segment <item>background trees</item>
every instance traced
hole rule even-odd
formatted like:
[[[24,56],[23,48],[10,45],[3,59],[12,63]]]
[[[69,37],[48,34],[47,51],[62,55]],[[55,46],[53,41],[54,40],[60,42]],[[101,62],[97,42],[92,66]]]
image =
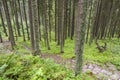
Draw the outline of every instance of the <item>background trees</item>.
[[[76,11],[75,5],[75,1],[69,0],[65,0],[61,2],[64,4],[57,4],[61,1],[53,0],[49,1],[45,0],[46,1],[42,0],[37,2],[38,17],[39,24],[38,28],[39,30],[39,34],[40,40],[43,40],[44,39],[46,47],[47,47],[49,51],[50,47],[50,41],[52,40],[57,41],[57,44],[62,46],[62,44],[64,48],[65,40],[69,38],[72,39],[70,40],[74,39],[75,25],[75,9]],[[85,40],[87,44],[89,41],[90,45],[95,38],[96,42],[98,39],[102,39],[115,37],[118,36],[120,30],[119,25],[119,17],[120,9],[119,11],[120,3],[118,0],[110,0],[109,2],[105,1],[98,0],[94,0],[92,1],[87,1],[89,2],[85,3],[86,7],[86,18],[85,23],[87,27],[86,32],[86,38]],[[22,0],[15,1],[15,0],[10,1],[8,0],[7,2],[3,1],[0,2],[1,3],[0,7],[1,6],[0,12],[3,34],[4,32],[6,36],[8,35],[7,30],[6,22],[10,23],[9,24],[8,26],[12,25],[10,26],[13,28],[7,27],[10,28],[9,31],[9,32],[13,34],[14,36],[11,41],[13,41],[12,43],[14,44],[14,37],[23,37],[23,41],[26,41],[26,37],[29,40],[30,37],[33,33],[30,35],[29,29],[33,22],[30,21],[31,17],[31,15],[28,4],[29,0],[26,1]],[[34,9],[33,9],[32,13],[33,17],[36,13],[34,15]],[[3,19],[6,15],[7,19]],[[34,33],[36,33],[36,31],[33,30]],[[32,9],[31,6],[30,9]],[[34,20],[34,19],[35,18],[31,19]],[[6,13],[5,15],[3,14]]]

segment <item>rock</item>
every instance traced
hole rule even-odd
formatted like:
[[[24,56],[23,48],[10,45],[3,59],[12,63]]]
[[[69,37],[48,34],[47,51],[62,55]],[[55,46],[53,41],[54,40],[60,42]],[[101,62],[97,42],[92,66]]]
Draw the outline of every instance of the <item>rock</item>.
[[[95,64],[92,64],[94,68],[95,67],[99,67]]]
[[[119,78],[119,75],[115,74],[111,76],[111,79],[116,80]]]
[[[70,66],[73,68],[74,68],[74,65]]]
[[[93,70],[94,75],[95,74],[99,74],[101,70],[99,67],[95,67]]]
[[[107,75],[110,76],[112,75],[112,72],[108,72],[107,70]]]
[[[87,70],[86,69],[82,69],[82,71],[84,74]]]
[[[75,60],[72,60],[73,63],[75,63]]]
[[[94,68],[91,63],[88,67],[89,69],[93,69]]]
[[[85,65],[84,64],[83,69],[87,69],[87,67],[89,66]]]
[[[92,73],[94,74],[98,74],[98,71],[93,70]]]
[[[105,70],[101,70],[101,73],[106,74],[107,74],[107,71]]]
[[[6,50],[6,53],[9,54],[12,52],[10,50]]]
[[[92,70],[99,72],[101,71],[101,68],[97,67],[96,67]]]
[[[111,65],[108,69],[114,71],[116,70],[115,66]]]

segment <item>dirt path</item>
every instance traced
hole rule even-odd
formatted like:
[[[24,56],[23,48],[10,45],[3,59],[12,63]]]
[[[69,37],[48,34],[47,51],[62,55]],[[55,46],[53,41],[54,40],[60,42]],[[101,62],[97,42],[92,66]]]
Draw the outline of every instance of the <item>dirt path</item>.
[[[89,63],[88,63],[84,65],[82,71],[84,72],[82,73],[89,72],[92,74],[96,75],[98,79],[102,80],[120,80],[120,71],[117,70],[114,65],[110,64],[107,66],[106,65],[103,69],[101,66],[95,64]],[[55,54],[51,54],[45,53],[46,54],[42,54],[41,57],[45,59],[48,58],[52,59],[54,62],[58,64],[63,65],[68,68],[74,70],[75,66],[75,59],[64,59],[59,55]],[[9,53],[7,54],[11,53],[10,42],[9,41],[5,41],[2,43],[0,43],[0,53]],[[25,48],[26,49],[28,50],[30,48],[26,48],[26,45]],[[103,78],[104,76],[104,79]]]
[[[9,41],[5,41],[2,43],[0,43],[0,53],[4,53],[8,54],[11,53],[11,49],[10,42]]]
[[[110,64],[109,66],[104,66],[107,68],[103,68],[100,66],[95,64],[89,63],[88,63],[84,65],[82,71],[84,72],[82,73],[89,72],[97,76],[97,78],[101,80],[102,79],[103,80],[104,77],[104,80],[120,80],[120,71],[117,71],[117,70],[114,65]],[[63,65],[66,67],[71,69],[74,70],[75,66],[75,59],[64,59],[59,55],[51,54],[45,53],[47,54],[42,54],[42,58],[46,58],[44,59],[48,58],[52,59],[55,63]]]

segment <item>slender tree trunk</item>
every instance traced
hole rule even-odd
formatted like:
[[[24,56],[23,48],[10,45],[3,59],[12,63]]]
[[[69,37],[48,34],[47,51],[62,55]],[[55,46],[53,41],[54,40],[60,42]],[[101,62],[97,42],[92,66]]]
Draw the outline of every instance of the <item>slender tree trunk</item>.
[[[73,8],[72,21],[72,27],[71,30],[72,28],[71,33],[71,40],[73,40],[74,33],[75,23],[75,0],[73,2]]]
[[[15,43],[13,31],[11,22],[10,18],[9,11],[7,3],[7,1],[3,0],[2,0],[4,7],[6,18],[8,26],[9,36],[9,38],[11,43],[12,49],[14,49]]]
[[[38,14],[38,9],[37,0],[33,0],[33,6],[34,18],[32,19],[34,19],[33,23],[34,21],[34,25],[35,37],[35,51],[34,55],[39,55],[40,52],[39,41],[40,43],[39,38],[39,27]]]
[[[43,14],[45,15],[45,34],[47,46],[48,50],[50,50],[49,40],[48,36],[48,32],[49,22],[48,18],[47,5],[46,0],[43,0],[44,8]]]
[[[75,44],[75,48],[76,62],[75,71],[75,75],[79,75],[77,74],[81,73],[82,69],[82,65],[83,59],[82,60],[83,56],[84,44],[85,37],[85,33],[86,29],[84,22],[85,22],[85,9],[84,11],[85,0],[78,0],[76,4],[76,35]]]
[[[53,25],[52,24],[52,3],[53,1],[52,0],[48,0],[49,10],[49,39],[51,42],[51,30]]]
[[[2,36],[0,31],[0,43],[4,42],[3,41]]]
[[[14,19],[10,21],[14,22],[12,23],[13,25],[13,30],[14,28],[13,32],[15,32],[16,41],[17,39],[18,41],[17,34],[16,25],[14,17],[15,10],[14,12],[14,6],[12,5],[14,5],[12,1],[9,1],[9,4],[11,5],[9,5],[11,9],[11,17],[10,15],[11,19]]]
[[[15,17],[17,29],[18,34],[19,38],[21,35],[19,22],[18,15],[17,8],[15,8]],[[14,7],[18,5],[17,4],[16,1],[12,1],[14,5],[13,4]]]
[[[55,41],[58,41],[58,36],[57,38],[58,34],[57,31],[58,33],[58,0],[55,0]]]
[[[3,11],[1,9],[2,7],[0,3],[0,15],[3,28],[3,30],[6,36],[8,36],[7,32],[4,21],[3,16],[1,11]]]
[[[67,32],[68,36],[69,38],[70,36],[70,30],[71,28],[70,23],[70,19],[71,15],[70,17],[71,12],[70,14],[71,10],[71,0],[68,0],[68,7],[67,5],[68,9],[67,13],[68,17],[67,15],[67,21],[68,33]]]
[[[24,41],[26,41],[25,36],[24,27],[22,17],[22,13],[20,4],[20,0],[18,0],[18,4],[20,15],[21,24],[22,28],[23,40]]]
[[[38,16],[39,28],[39,32],[40,36],[39,34],[40,38],[39,36],[41,42],[42,39],[41,38],[41,25],[42,21],[40,20],[41,18],[41,13],[42,13],[40,0],[37,0],[38,10]]]
[[[67,39],[67,26],[68,28],[67,21],[68,23],[67,17],[69,16],[67,14],[68,10],[68,6],[67,8],[68,4],[68,0],[64,0],[64,39]],[[65,42],[64,41],[64,43],[65,43]]]
[[[63,11],[64,13],[63,9],[64,11],[63,7],[64,9],[63,3],[64,1],[63,0],[59,0],[58,3],[59,3],[58,6],[58,21],[59,33],[60,45],[60,49],[61,53],[64,53],[63,48],[63,21],[64,17],[62,16],[64,16]]]
[[[33,25],[33,17],[32,4],[32,0],[28,0],[28,5],[29,9],[28,7],[29,11],[29,20],[30,32],[30,36],[31,44],[32,52],[33,56],[35,52],[35,44],[34,39],[35,41],[34,36],[34,32],[33,28],[34,30]]]
[[[92,8],[93,4],[91,3],[94,1],[90,1],[89,5],[90,4],[89,16],[88,21],[88,25],[86,37],[86,44],[88,41],[89,34],[91,23],[91,18]]]
[[[28,22],[27,24],[27,20],[26,7],[25,0],[23,0],[23,6],[24,14],[25,18],[24,16],[25,20],[25,21],[27,33],[28,40],[30,40],[29,29]]]

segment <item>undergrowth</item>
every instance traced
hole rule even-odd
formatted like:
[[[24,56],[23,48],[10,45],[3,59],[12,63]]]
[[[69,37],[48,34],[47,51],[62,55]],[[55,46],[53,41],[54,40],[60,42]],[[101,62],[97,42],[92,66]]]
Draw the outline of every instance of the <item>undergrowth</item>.
[[[79,75],[75,77],[73,72],[68,69],[67,69],[64,67],[54,63],[52,60],[48,59],[42,59],[38,56],[34,57],[36,56],[21,54],[13,54],[7,55],[3,54],[5,55],[0,54],[0,80],[91,80],[95,79],[95,77],[91,75],[83,74]]]

